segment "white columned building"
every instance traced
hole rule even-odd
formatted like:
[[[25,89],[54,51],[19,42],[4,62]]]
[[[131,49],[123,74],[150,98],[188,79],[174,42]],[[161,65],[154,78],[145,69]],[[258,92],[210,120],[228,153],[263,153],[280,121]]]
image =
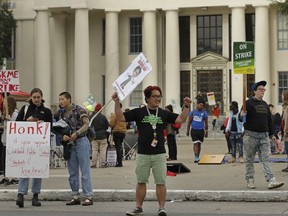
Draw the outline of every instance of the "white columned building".
[[[244,42],[246,41],[245,30],[245,5],[234,5],[230,6],[230,7],[232,11],[232,17],[231,15],[232,22],[231,27],[232,25],[232,31],[231,29],[232,35],[232,39],[231,50],[232,52],[231,56],[233,56],[233,42]],[[231,74],[231,87],[232,85],[231,100],[233,101],[237,101],[239,105],[243,103],[243,75],[241,74],[234,74],[233,65],[233,58],[230,60],[232,61],[231,66],[232,67]]]
[[[154,10],[146,10],[144,11],[143,12],[143,52],[146,57],[152,66],[152,70],[148,76],[146,76],[142,83],[142,87],[143,89],[150,85],[158,85],[158,79],[157,74],[158,76],[157,57],[157,39],[156,18],[156,11]]]
[[[118,78],[119,74],[119,34],[118,19],[118,15],[119,11],[106,11],[106,42],[105,46],[106,46],[105,50],[106,60],[105,87],[106,103],[110,100],[112,95],[114,91],[111,86],[114,81]],[[106,107],[106,113],[109,114],[113,112],[114,112],[114,106],[110,106],[112,105]]]
[[[90,79],[89,46],[89,23],[88,12],[89,12],[87,8],[76,8],[75,11],[75,57],[74,62],[75,60],[74,83],[74,99],[75,103],[79,104],[83,104],[83,103],[90,92],[90,84],[89,86]]]
[[[50,41],[49,34],[50,36],[49,27],[49,15],[48,8],[36,8],[37,15],[36,20],[36,36],[35,71],[35,80],[34,87],[40,88],[43,92],[44,97],[45,101],[45,106],[50,107],[51,105],[51,76],[50,63],[51,65],[50,58]]]
[[[270,103],[271,87],[272,86],[270,75],[270,54],[269,31],[269,15],[268,6],[266,5],[253,5],[255,8],[255,63],[255,81],[265,80],[267,83],[266,87],[267,91],[264,96],[264,100],[268,101],[268,103]],[[276,101],[275,99],[275,103],[277,103]]]
[[[66,36],[65,21],[66,15],[57,13],[53,13],[53,26],[54,26],[52,34],[53,35],[52,42],[52,58],[53,62],[52,67],[52,82],[54,87],[52,89],[52,104],[58,104],[58,96],[61,92],[66,91],[67,91],[67,65],[66,42]]]
[[[179,35],[179,15],[177,9],[167,9],[166,12],[166,63],[165,72],[166,70],[165,77],[166,80],[165,85],[165,89],[163,89],[164,97],[167,99],[163,102],[166,104],[171,104],[173,99],[178,104],[180,104],[180,98],[179,100],[180,94],[180,58]]]

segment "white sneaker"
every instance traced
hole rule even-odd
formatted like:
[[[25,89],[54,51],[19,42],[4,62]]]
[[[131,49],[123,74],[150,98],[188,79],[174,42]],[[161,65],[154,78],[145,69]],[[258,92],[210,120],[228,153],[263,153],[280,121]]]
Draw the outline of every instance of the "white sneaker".
[[[275,178],[276,177],[274,177],[270,179],[268,183],[268,189],[271,189],[278,188],[284,185],[284,183],[282,182],[277,182]]]
[[[247,187],[250,189],[255,189],[256,188],[254,183],[254,179],[248,179],[247,183]]]

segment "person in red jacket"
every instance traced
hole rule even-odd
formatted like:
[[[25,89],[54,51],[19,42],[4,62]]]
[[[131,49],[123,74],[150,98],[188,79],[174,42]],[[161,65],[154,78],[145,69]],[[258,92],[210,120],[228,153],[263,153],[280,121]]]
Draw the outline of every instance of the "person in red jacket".
[[[218,105],[216,104],[215,104],[212,109],[213,119],[212,123],[213,127],[213,131],[215,129],[217,130],[219,116],[220,114],[220,109]]]

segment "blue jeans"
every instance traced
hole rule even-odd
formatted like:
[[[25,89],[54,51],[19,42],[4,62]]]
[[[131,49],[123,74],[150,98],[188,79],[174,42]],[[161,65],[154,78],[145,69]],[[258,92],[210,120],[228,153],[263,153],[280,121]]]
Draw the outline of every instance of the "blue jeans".
[[[85,136],[79,138],[74,141],[74,144],[71,149],[70,157],[67,163],[68,167],[69,175],[69,183],[72,191],[72,195],[80,195],[79,190],[79,167],[81,172],[82,176],[81,175],[82,190],[86,197],[87,196],[93,196],[93,191],[90,172],[90,144],[88,138]]]
[[[28,193],[29,179],[30,178],[19,178],[18,193],[25,195],[29,194]],[[42,178],[33,178],[32,181],[32,193],[35,194],[39,194],[41,192]]]
[[[231,132],[230,135],[230,141],[232,149],[232,155],[235,159],[236,157],[236,148],[237,150],[236,146],[238,142],[239,148],[238,146],[239,153],[239,157],[243,157],[243,138],[241,133],[235,132]]]

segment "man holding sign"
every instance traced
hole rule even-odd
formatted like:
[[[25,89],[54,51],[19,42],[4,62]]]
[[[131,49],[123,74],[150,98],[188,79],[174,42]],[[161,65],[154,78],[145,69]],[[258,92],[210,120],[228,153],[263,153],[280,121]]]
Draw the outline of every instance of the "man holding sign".
[[[117,120],[125,122],[135,121],[139,132],[138,143],[138,149],[136,161],[136,173],[137,177],[136,196],[136,208],[131,211],[126,212],[126,215],[143,215],[142,207],[146,193],[146,184],[149,178],[151,167],[153,173],[156,186],[156,193],[159,205],[158,216],[167,216],[165,211],[166,189],[165,182],[166,184],[166,157],[164,143],[165,142],[163,132],[167,123],[181,123],[185,122],[189,112],[191,102],[191,98],[185,97],[183,101],[184,105],[182,112],[180,115],[159,108],[162,97],[162,90],[157,86],[148,86],[144,91],[145,100],[147,104],[145,107],[134,109],[123,113],[120,106],[120,100],[118,95],[122,93],[113,93],[112,98],[115,102],[115,107],[114,107]]]

